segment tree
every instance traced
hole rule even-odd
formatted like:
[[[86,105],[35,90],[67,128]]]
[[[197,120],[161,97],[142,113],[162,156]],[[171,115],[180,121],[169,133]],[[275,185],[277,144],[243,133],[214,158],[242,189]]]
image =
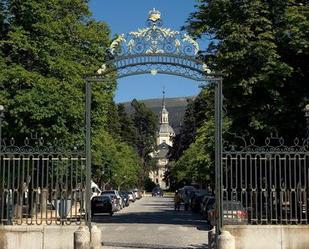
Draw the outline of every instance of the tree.
[[[6,35],[7,33],[7,21],[8,17],[7,12],[7,0],[0,0],[0,36],[2,40]]]
[[[119,120],[120,126],[120,138],[128,144],[134,147],[135,143],[135,139],[136,129],[133,122],[132,118],[126,113],[125,106],[122,104],[118,104],[117,107]]]
[[[86,1],[82,0],[63,1],[57,0],[44,0],[40,1],[30,0],[9,0],[0,2],[5,6],[5,16],[7,33],[0,43],[1,65],[3,69],[0,74],[1,101],[6,107],[5,120],[7,124],[4,128],[5,136],[13,136],[22,139],[32,133],[37,133],[46,138],[56,137],[66,141],[68,145],[73,143],[79,145],[83,144],[84,108],[84,79],[87,74],[92,73],[99,67],[103,60],[106,47],[109,43],[109,30],[106,24],[92,20]],[[93,122],[94,136],[101,127],[106,127],[108,104],[115,89],[115,81],[112,77],[93,86]]]
[[[214,117],[214,87],[211,85],[202,90],[196,98],[192,101],[191,101],[187,107],[184,119],[184,123],[189,122],[180,130],[179,138],[174,141],[174,145],[170,157],[172,160],[169,164],[170,172],[169,177],[171,182],[175,182],[175,178],[179,182],[184,181],[188,183],[193,182],[199,183],[202,185],[209,184],[213,185],[214,167],[214,132],[215,128]],[[190,129],[186,128],[187,125]]]
[[[139,158],[137,154],[132,147],[116,138],[105,131],[103,131],[93,139],[93,176],[98,185],[104,189],[108,185],[109,187],[118,188],[118,189],[123,188],[133,187],[137,185],[139,181],[141,175],[142,167]]]
[[[196,12],[192,13],[185,28],[195,37],[208,36],[212,41],[208,51],[212,56],[206,56],[210,67],[215,70],[223,71],[225,75],[223,84],[225,101],[228,116],[232,119],[231,129],[239,133],[254,135],[261,137],[275,131],[291,137],[304,135],[305,125],[302,110],[308,97],[309,87],[307,83],[308,75],[308,50],[309,35],[308,30],[308,10],[309,6],[307,1],[282,0],[278,1],[247,0],[201,0]],[[294,127],[293,132],[290,127]]]
[[[132,114],[132,119],[136,130],[135,139],[135,145],[134,145],[136,149],[140,159],[143,166],[143,171],[142,184],[144,181],[145,177],[148,173],[149,170],[147,166],[151,164],[151,160],[150,154],[153,150],[155,142],[156,131],[157,119],[156,115],[148,108],[147,108],[145,104],[134,99],[131,103],[134,111]]]

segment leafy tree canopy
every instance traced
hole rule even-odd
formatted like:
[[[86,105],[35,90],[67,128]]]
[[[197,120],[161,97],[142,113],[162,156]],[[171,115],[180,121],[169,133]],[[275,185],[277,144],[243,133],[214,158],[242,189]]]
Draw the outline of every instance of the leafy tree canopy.
[[[308,31],[309,25],[309,6],[308,1],[285,0],[273,1],[254,0],[250,1],[244,0],[200,0],[196,10],[190,17],[185,28],[196,37],[206,36],[212,41],[208,50],[211,56],[206,56],[207,62],[213,69],[223,71],[225,75],[224,80],[224,89],[225,103],[227,107],[227,113],[232,120],[232,129],[237,132],[255,135],[267,135],[271,132],[277,131],[281,134],[287,136],[303,136],[305,128],[304,116],[302,111],[305,103],[309,101],[308,96],[309,91],[308,76],[309,35]]]
[[[102,63],[105,49],[109,42],[109,29],[105,23],[94,21],[91,17],[86,0],[44,0],[40,1],[30,0],[1,0],[0,9],[0,19],[2,30],[6,30],[0,42],[0,50],[1,58],[0,63],[2,70],[0,74],[0,101],[5,107],[6,124],[5,131],[7,136],[23,137],[34,132],[44,137],[55,137],[79,144],[83,143],[84,105],[84,79],[86,75],[95,71]],[[93,116],[94,132],[102,126],[106,126],[107,120],[107,104],[111,102],[116,83],[112,78],[93,86]]]

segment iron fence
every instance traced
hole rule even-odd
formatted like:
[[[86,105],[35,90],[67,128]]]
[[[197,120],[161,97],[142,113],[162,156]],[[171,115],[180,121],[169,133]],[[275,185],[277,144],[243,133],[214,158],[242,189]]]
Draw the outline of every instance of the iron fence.
[[[241,146],[231,146],[225,143],[223,150],[222,163],[223,167],[222,182],[223,186],[222,191],[223,201],[222,205],[223,211],[223,224],[308,224],[309,206],[308,186],[309,184],[309,143],[308,139],[300,140],[296,138],[293,142],[291,146],[287,146],[283,138],[277,138],[271,137],[266,139],[264,146],[258,146],[252,137],[248,143],[243,137],[239,137]]]
[[[12,138],[9,145],[2,145],[0,153],[0,224],[17,225],[28,224],[28,225],[37,224],[69,224],[73,222],[78,224],[84,221],[85,217],[85,159],[82,152],[75,150],[70,151],[57,146],[43,146],[40,142],[33,146],[29,146],[29,140],[27,137],[23,146],[15,146],[15,142]]]

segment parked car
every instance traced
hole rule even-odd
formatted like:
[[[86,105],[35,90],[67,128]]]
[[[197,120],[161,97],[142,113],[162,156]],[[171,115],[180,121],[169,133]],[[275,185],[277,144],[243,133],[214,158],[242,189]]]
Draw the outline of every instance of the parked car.
[[[131,191],[127,191],[127,192],[129,199],[130,202],[135,202],[136,198],[134,193]]]
[[[205,195],[202,201],[201,212],[203,218],[207,220],[208,220],[208,212],[211,207],[212,209],[212,207],[215,203],[215,197],[212,195]]]
[[[111,197],[113,206],[115,206],[117,209],[117,211],[121,210],[123,205],[122,203],[122,199],[117,190],[112,190],[108,191],[103,191],[102,190],[101,195],[105,196],[109,196]]]
[[[119,192],[119,193],[122,199],[122,200],[124,207],[125,207],[129,206],[130,200],[129,202],[129,197],[127,193],[128,192],[122,191]]]
[[[248,216],[247,212],[240,202],[236,201],[230,201],[224,200],[223,203],[223,223],[227,225],[228,224],[247,224],[248,220]],[[216,216],[216,207],[215,202],[211,207],[208,212],[208,216],[211,226],[215,226],[217,214]]]
[[[142,195],[139,189],[136,188],[131,191],[135,194],[136,199],[141,199],[142,197]]]
[[[194,191],[198,190],[194,187],[189,185],[187,185],[179,189],[179,193],[183,202],[184,198],[185,200],[185,194],[188,194],[190,199],[191,199],[192,196],[194,192]]]
[[[158,196],[163,197],[163,191],[160,187],[157,187],[153,188],[152,192],[152,196]]]
[[[111,215],[117,210],[113,206],[111,197],[106,195],[107,196],[102,195],[104,196],[96,196],[92,198],[91,203],[91,209],[92,215],[94,215],[100,213],[107,213]]]
[[[204,198],[208,193],[208,191],[206,190],[197,190],[193,192],[191,199],[191,203],[190,207],[192,211],[197,213],[201,212],[202,206],[202,202]]]

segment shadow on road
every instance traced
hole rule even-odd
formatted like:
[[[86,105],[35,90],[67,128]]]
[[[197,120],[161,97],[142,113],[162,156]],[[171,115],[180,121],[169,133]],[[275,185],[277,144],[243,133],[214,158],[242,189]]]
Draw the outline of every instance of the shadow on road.
[[[118,224],[122,223],[127,224],[161,224],[172,225],[193,226],[200,230],[210,230],[210,227],[205,220],[203,220],[199,214],[195,214],[190,212],[169,210],[167,209],[159,209],[155,212],[145,212],[115,213],[114,216],[98,215],[92,217],[92,221],[96,223],[111,223]],[[151,206],[155,206],[152,203]]]
[[[146,249],[208,249],[208,247],[206,244],[200,245],[191,245],[184,247],[178,247],[159,245],[146,244],[124,243],[112,243],[106,242],[105,244],[104,242],[104,247],[119,247],[123,248]]]

